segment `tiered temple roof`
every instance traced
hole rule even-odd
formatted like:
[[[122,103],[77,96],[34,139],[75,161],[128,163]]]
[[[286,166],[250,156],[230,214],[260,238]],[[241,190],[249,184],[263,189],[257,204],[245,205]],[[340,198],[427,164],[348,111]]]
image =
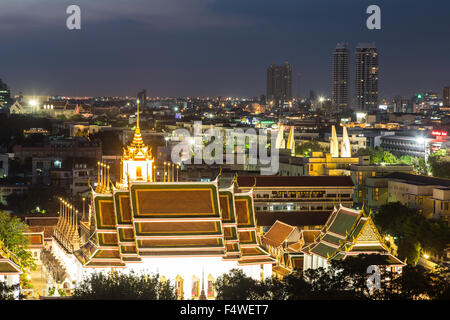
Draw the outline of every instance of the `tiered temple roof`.
[[[238,261],[238,265],[247,265],[258,264],[275,263],[276,261],[270,257],[269,253],[262,249],[258,242],[258,241],[252,192],[246,193],[235,194],[235,205],[237,216],[237,227],[240,251],[240,258]]]
[[[298,228],[277,220],[272,227],[261,237],[261,242],[268,251],[272,257],[276,259],[277,263],[272,269],[272,271],[282,277],[286,276],[296,269],[301,269],[303,265],[303,254],[299,252],[302,245],[301,238],[301,234]]]
[[[18,275],[22,273],[21,269],[19,265],[19,261],[17,257],[11,252],[8,250],[1,240],[0,241],[0,275]]]
[[[29,248],[32,249],[40,249],[44,248],[44,232],[33,232],[29,230],[29,231],[23,233],[26,238],[28,238],[29,242]]]
[[[370,216],[365,214],[363,210],[359,211],[341,206],[335,208],[319,235],[315,238],[314,242],[304,247],[301,251],[305,253],[315,255],[327,259],[328,261],[335,260],[341,260],[353,255],[366,254],[377,254],[379,257],[379,265],[390,266],[404,266],[405,264],[393,255],[391,254],[390,250],[385,244]]]
[[[271,264],[275,262],[259,245],[257,239],[252,194],[235,194],[232,187],[220,191],[216,181],[211,182],[168,182],[164,183],[133,182],[129,183],[129,190],[113,188],[109,194],[93,192],[92,218],[94,227],[90,240],[75,254],[86,267],[124,267],[125,263],[139,262],[146,257],[221,257],[225,260],[236,260],[239,265],[258,264]]]
[[[114,186],[109,179],[109,166],[99,163],[99,176],[97,186],[92,192],[88,223],[82,223],[85,230],[89,225],[89,239],[74,253],[84,267],[125,267],[127,263],[141,263],[143,258],[160,257],[221,257],[225,260],[235,260],[239,265],[260,264],[272,264],[276,261],[259,246],[257,237],[252,193],[235,193],[234,183],[229,188],[219,189],[217,179],[211,182],[154,182],[152,171],[153,160],[149,148],[143,142],[140,134],[138,121],[136,132],[131,145],[125,150],[122,159],[122,171],[121,180]]]

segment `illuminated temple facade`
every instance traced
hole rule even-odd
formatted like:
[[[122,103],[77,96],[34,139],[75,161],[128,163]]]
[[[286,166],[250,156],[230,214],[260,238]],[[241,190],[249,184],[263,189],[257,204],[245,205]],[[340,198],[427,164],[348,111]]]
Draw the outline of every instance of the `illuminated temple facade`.
[[[132,271],[158,274],[174,283],[179,299],[215,298],[214,282],[217,277],[235,268],[240,268],[248,275],[256,279],[271,277],[272,265],[277,262],[258,243],[252,193],[236,193],[234,183],[226,189],[219,188],[217,179],[211,182],[154,182],[154,167],[150,148],[143,143],[138,120],[133,142],[124,151],[121,163],[121,180],[113,184],[109,178],[109,167],[99,163],[99,174],[96,189],[92,188],[91,201],[88,212],[78,224],[77,213],[71,205],[62,200],[60,218],[54,236],[53,252],[58,259],[64,263],[69,282],[81,280],[93,272],[109,272],[113,270]]]

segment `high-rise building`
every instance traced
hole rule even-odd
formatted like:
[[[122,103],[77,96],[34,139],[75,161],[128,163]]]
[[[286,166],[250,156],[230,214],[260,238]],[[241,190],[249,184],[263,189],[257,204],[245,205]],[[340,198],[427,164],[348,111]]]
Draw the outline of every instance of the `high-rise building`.
[[[334,52],[333,57],[333,102],[335,106],[339,108],[343,108],[348,107],[349,101],[349,55],[348,44],[344,43],[338,43]]]
[[[395,113],[412,113],[413,111],[413,105],[411,101],[412,100],[401,98],[403,97],[397,96],[393,99],[392,104],[392,111]]]
[[[5,107],[5,106],[9,107],[12,103],[12,101],[9,88],[8,88],[7,84],[3,83],[1,79],[0,80],[0,107]]]
[[[267,101],[270,106],[277,106],[282,105],[292,99],[292,67],[287,61],[284,64],[280,66],[272,64],[267,70]]]
[[[146,90],[144,89],[140,92],[138,92],[137,97],[140,101],[140,104],[144,107],[145,107],[147,102],[146,99],[147,99]]]
[[[447,108],[450,108],[450,86],[448,86],[443,88],[443,106]]]
[[[378,100],[378,74],[379,70],[378,61],[378,52],[375,43],[361,43],[356,47],[355,60],[355,95],[356,109],[363,111],[373,110],[377,108]]]

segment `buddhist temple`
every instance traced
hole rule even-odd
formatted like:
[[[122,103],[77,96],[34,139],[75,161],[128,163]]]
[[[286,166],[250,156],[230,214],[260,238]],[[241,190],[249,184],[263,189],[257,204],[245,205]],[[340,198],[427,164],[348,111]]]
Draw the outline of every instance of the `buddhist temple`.
[[[66,282],[79,281],[93,272],[117,270],[158,274],[165,279],[170,279],[175,285],[179,299],[214,298],[214,282],[217,277],[235,268],[240,268],[249,276],[258,279],[271,276],[272,266],[276,261],[259,244],[256,230],[255,215],[252,193],[236,193],[235,179],[228,188],[219,188],[217,178],[210,182],[176,182],[174,178],[155,182],[151,149],[143,142],[139,126],[139,104],[136,130],[131,144],[124,149],[121,164],[120,181],[110,181],[110,166],[99,162],[98,179],[96,185],[92,186],[89,210],[80,219],[77,210],[69,203],[61,198],[60,217],[54,235],[53,253],[63,263],[69,277]]]
[[[20,281],[20,276],[23,272],[19,263],[19,259],[3,244],[0,239],[0,283],[4,283],[8,286],[18,285]],[[17,298],[19,294],[19,288],[14,293]]]
[[[277,264],[272,267],[273,277],[281,278],[288,275],[295,270],[301,270],[303,266],[303,255],[300,251],[302,246],[300,230],[296,227],[277,220],[265,234],[261,236],[261,243],[271,256],[276,259]]]
[[[391,268],[395,271],[399,271],[406,264],[401,261],[392,254],[390,248],[385,244],[384,240],[379,233],[370,215],[365,214],[364,209],[356,210],[344,207],[340,205],[333,210],[333,211],[320,233],[312,243],[300,249],[304,254],[304,262],[303,269],[316,268],[322,267],[327,268],[331,260],[343,260],[350,256],[365,254],[375,254],[380,259],[377,265]]]
[[[382,266],[396,272],[400,271],[406,264],[396,258],[379,233],[370,216],[365,214],[364,210],[358,211],[340,205],[334,209],[322,230],[302,230],[277,220],[268,231],[261,236],[261,242],[264,248],[277,262],[272,269],[274,277],[282,278],[294,272],[308,269],[327,268],[332,260],[342,260],[352,256],[364,254],[376,255],[372,261],[377,262],[377,266]]]

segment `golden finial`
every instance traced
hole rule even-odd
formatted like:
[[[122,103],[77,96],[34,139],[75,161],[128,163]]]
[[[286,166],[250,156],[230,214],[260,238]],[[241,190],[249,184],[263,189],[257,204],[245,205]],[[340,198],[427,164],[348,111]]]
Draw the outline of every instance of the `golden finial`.
[[[139,117],[140,109],[139,107],[140,101],[141,100],[137,99],[137,111],[136,126],[136,132],[140,131],[139,122]]]

